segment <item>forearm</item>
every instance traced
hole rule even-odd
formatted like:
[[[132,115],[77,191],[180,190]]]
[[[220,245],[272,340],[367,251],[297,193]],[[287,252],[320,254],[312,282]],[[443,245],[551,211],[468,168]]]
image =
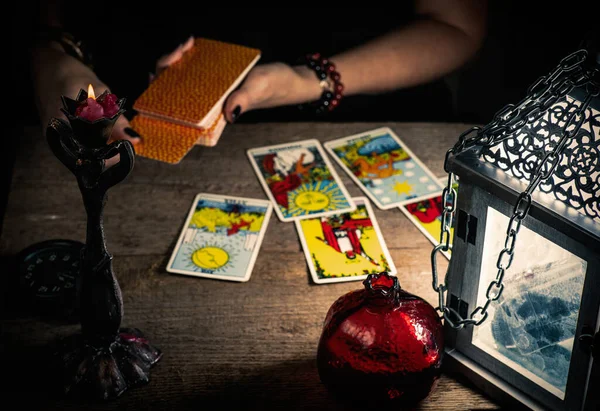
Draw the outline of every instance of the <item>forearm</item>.
[[[341,75],[345,95],[379,93],[424,84],[439,78],[455,70],[465,64],[481,46],[485,31],[486,0],[421,0],[417,6],[418,18],[410,24],[348,51],[334,56],[330,56],[330,60],[336,64],[337,70]]]
[[[77,59],[67,54],[58,43],[50,42],[44,43],[32,48],[30,58],[34,84],[38,86],[51,80],[52,82],[59,83],[75,78],[88,78],[95,73],[87,66]]]
[[[404,29],[396,31],[356,49],[331,58],[342,75],[346,95],[378,93],[420,85],[434,80],[462,66],[472,55],[479,46],[463,32],[442,22],[430,20],[421,20]]]
[[[35,101],[42,121],[47,120],[48,116],[61,114],[57,109],[60,105],[60,94],[76,95],[80,88],[86,88],[88,83],[92,83],[95,87],[100,85],[92,69],[78,59],[69,54],[58,40],[64,38],[57,34],[63,27],[63,22],[61,10],[63,1],[50,1],[48,2],[39,2],[38,9],[39,13],[37,25],[37,34],[31,38],[31,42],[28,46],[31,78],[33,86]]]
[[[80,89],[87,89],[87,85],[92,84],[97,93],[101,93],[107,88],[90,68],[77,59],[67,54],[58,43],[50,41],[41,43],[32,49],[30,55],[32,82],[35,101],[42,127],[46,125],[51,117],[64,117],[59,109],[62,105],[60,97],[65,95],[75,99]]]

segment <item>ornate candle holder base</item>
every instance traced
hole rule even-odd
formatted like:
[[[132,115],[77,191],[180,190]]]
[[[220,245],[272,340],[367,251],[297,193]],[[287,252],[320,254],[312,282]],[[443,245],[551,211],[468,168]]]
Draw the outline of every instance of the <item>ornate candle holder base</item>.
[[[63,380],[63,389],[65,394],[74,394],[106,400],[117,398],[128,389],[145,384],[149,381],[150,368],[159,361],[162,355],[161,351],[150,344],[144,337],[140,330],[133,328],[122,328],[115,339],[94,345],[86,341],[83,334],[76,334],[61,341],[56,353],[56,359],[64,369]]]
[[[108,190],[125,179],[133,168],[135,155],[132,144],[127,141],[108,142],[113,126],[123,110],[119,110],[113,117],[100,119],[90,122],[74,115],[79,104],[87,98],[87,93],[81,90],[76,101],[63,96],[63,111],[70,123],[54,118],[49,122],[46,138],[55,156],[75,175],[87,215],[86,242],[80,253],[77,296],[81,325],[81,334],[63,340],[56,352],[60,365],[63,369],[63,388],[66,394],[78,391],[85,396],[106,400],[118,397],[129,388],[149,381],[149,370],[161,357],[161,351],[150,345],[139,330],[120,327],[123,314],[123,303],[120,288],[112,266],[112,257],[107,251],[102,218]],[[122,107],[124,100],[120,99],[117,104]]]

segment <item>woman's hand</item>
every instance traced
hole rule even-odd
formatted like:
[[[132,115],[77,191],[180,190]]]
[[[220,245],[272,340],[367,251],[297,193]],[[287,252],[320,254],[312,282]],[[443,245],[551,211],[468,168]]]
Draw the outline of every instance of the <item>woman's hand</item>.
[[[322,90],[316,76],[309,68],[302,66],[292,67],[282,63],[271,63],[254,67],[249,73],[240,87],[229,96],[224,107],[224,111],[227,121],[234,122],[240,114],[254,109],[269,108],[315,101],[321,96]]]
[[[87,89],[88,84],[92,84],[96,95],[100,95],[108,88],[90,68],[75,58],[66,54],[58,44],[51,44],[45,47],[38,48],[32,57],[34,80],[36,84],[36,100],[38,111],[44,134],[51,117],[67,119],[60,109],[62,108],[61,95],[75,99],[80,89]],[[140,141],[139,135],[131,128],[126,117],[120,116],[114,126],[111,137],[111,141],[120,140],[130,140],[134,145]]]

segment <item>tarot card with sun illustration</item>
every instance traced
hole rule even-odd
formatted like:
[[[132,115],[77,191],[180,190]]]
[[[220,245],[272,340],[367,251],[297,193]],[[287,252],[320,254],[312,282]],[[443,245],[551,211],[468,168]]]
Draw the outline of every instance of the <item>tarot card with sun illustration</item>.
[[[202,193],[196,196],[167,267],[167,272],[201,277],[242,282],[249,280],[272,212],[272,206],[270,201]]]
[[[267,195],[273,204],[278,218],[284,222],[330,215],[354,210],[355,206],[318,140],[314,139],[297,142],[250,149],[247,153],[256,174]]]

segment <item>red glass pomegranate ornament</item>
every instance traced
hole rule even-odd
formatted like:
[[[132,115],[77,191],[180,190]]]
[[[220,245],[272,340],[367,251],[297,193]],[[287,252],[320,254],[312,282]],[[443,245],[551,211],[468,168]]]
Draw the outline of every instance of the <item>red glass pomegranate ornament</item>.
[[[325,319],[323,331],[318,345],[317,362],[320,378],[324,385],[339,398],[354,403],[365,402],[371,405],[413,405],[427,397],[434,388],[440,374],[444,349],[442,323],[436,311],[428,302],[401,289],[397,277],[384,273],[369,275],[363,283],[365,288],[342,295],[330,308]]]

